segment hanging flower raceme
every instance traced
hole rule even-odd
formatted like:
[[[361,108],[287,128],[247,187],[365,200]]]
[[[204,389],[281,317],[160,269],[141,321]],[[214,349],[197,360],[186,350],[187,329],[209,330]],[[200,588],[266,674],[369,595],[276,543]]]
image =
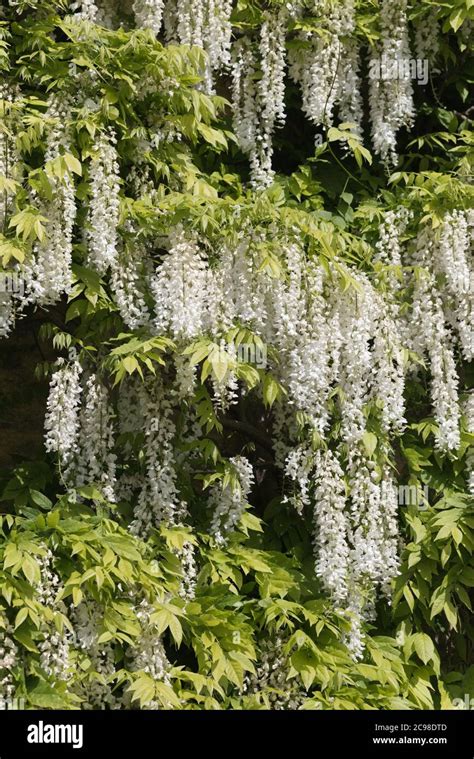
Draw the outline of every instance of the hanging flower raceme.
[[[144,437],[144,472],[141,482],[141,489],[135,504],[133,518],[130,527],[132,533],[145,539],[153,527],[157,527],[162,522],[174,524],[180,507],[174,452],[174,440],[176,433],[173,407],[160,384],[148,388],[140,386],[137,393],[138,407],[137,419],[141,420]]]
[[[74,645],[85,657],[85,668],[92,672],[92,677],[84,673],[81,679],[74,679],[73,689],[81,699],[81,709],[93,709],[120,708],[121,700],[114,695],[111,686],[111,681],[116,672],[114,650],[110,644],[99,643],[100,629],[103,622],[103,609],[97,601],[82,601],[71,612],[74,634]]]
[[[142,671],[156,681],[170,685],[170,677],[168,673],[171,667],[161,637],[151,619],[154,610],[152,605],[147,601],[143,599],[136,609],[136,615],[142,629],[141,636],[135,647],[128,649],[128,668],[132,671]],[[160,709],[160,705],[157,701],[151,700],[145,704],[141,703],[141,708],[152,709]],[[124,705],[128,705],[128,700],[126,696]]]
[[[439,241],[435,248],[435,254],[432,262],[433,270],[444,277],[446,284],[441,293],[445,302],[447,314],[453,327],[458,333],[461,346],[466,361],[472,360],[474,353],[474,269],[472,251],[472,247],[474,239],[474,214],[461,211],[454,211],[444,216]]]
[[[397,163],[397,132],[402,126],[411,127],[414,117],[413,90],[410,67],[411,54],[409,43],[407,16],[407,0],[382,0],[380,13],[381,41],[369,64],[370,88],[369,93],[372,139],[374,151],[381,156],[382,160],[389,163]]]
[[[236,528],[244,512],[249,494],[253,485],[254,477],[252,466],[244,456],[236,456],[229,460],[235,475],[226,486],[215,485],[210,490],[209,502],[212,512],[211,532],[219,544],[223,545],[232,531]]]
[[[126,247],[122,247],[119,243],[117,256],[111,264],[111,288],[121,316],[126,326],[132,330],[151,325],[151,315],[146,301],[147,283],[152,274],[152,267],[146,249],[138,243],[131,243]]]
[[[463,409],[466,422],[466,427],[467,431],[470,435],[474,435],[474,392],[471,391],[468,396]],[[468,490],[471,495],[474,495],[474,445],[471,445],[468,449],[466,456],[466,470]]]
[[[427,62],[430,64],[434,61],[439,51],[440,43],[440,23],[437,14],[439,9],[435,5],[430,5],[425,8],[425,12],[420,15],[417,24],[415,34],[415,52],[417,61]]]
[[[170,251],[164,258],[151,281],[151,290],[155,304],[154,326],[157,334],[168,334],[175,339],[191,338],[205,331],[208,319],[207,286],[209,276],[207,263],[203,258],[197,244],[187,236],[183,229],[177,228],[170,234]]]
[[[73,231],[76,213],[74,181],[68,170],[59,179],[55,166],[62,155],[62,151],[69,152],[71,141],[69,122],[71,115],[69,101],[58,96],[52,96],[45,116],[53,122],[48,132],[45,156],[46,171],[50,173],[50,182],[52,186],[52,198],[43,203],[40,210],[48,220],[45,239],[35,243],[33,260],[26,263],[24,269],[27,291],[26,301],[44,305],[52,304],[58,301],[61,296],[69,292],[72,284],[72,253]]]
[[[15,315],[14,300],[11,293],[6,291],[0,291],[0,338],[6,337],[10,334],[15,322]]]
[[[284,247],[288,276],[286,284],[278,281],[273,284],[272,302],[269,319],[275,332],[273,342],[278,348],[281,358],[279,370],[280,380],[287,391],[289,404],[306,413],[315,430],[324,435],[328,422],[328,411],[327,402],[331,384],[329,307],[324,296],[324,274],[322,268],[313,260],[307,262],[303,251],[297,244]]]
[[[273,710],[298,710],[305,701],[306,692],[297,679],[289,677],[291,666],[289,655],[285,652],[288,642],[288,638],[282,635],[274,634],[269,639],[261,640],[259,647],[259,658],[256,664],[255,672],[245,677],[244,690],[247,695],[257,697],[258,701]]]
[[[136,24],[139,28],[150,29],[156,36],[160,31],[162,23],[164,7],[165,3],[164,0],[134,0],[133,5],[133,10],[135,17]]]
[[[83,401],[79,419],[79,434],[76,449],[76,455],[65,473],[66,480],[74,487],[80,487],[89,483],[93,483],[100,488],[105,499],[112,503],[116,500],[115,490],[116,476],[116,457],[114,450],[113,414],[109,402],[107,390],[94,373],[87,378],[83,395]]]
[[[16,686],[15,681],[13,676],[14,668],[21,663],[21,659],[19,649],[14,639],[14,627],[7,622],[0,629],[0,706],[5,709],[12,708],[12,700],[15,696]]]
[[[284,87],[285,59],[285,44],[287,13],[284,9],[276,13],[266,13],[261,30],[258,51],[246,37],[241,40],[233,47],[233,104],[234,128],[242,150],[249,155],[252,180],[254,187],[266,187],[273,181],[272,158],[273,152],[272,137],[276,128],[284,123],[285,117]],[[260,68],[262,76],[258,79],[256,74]]]
[[[214,88],[214,73],[219,71],[228,66],[230,62],[230,53],[232,30],[230,19],[232,8],[232,0],[169,0],[166,6],[164,20],[167,39],[176,40],[180,44],[201,47],[207,54],[207,63],[203,72],[204,88],[208,93],[212,93]]]
[[[19,180],[21,175],[20,157],[14,140],[15,120],[15,105],[20,98],[20,91],[5,80],[0,85],[0,117],[2,124],[0,132],[0,175],[8,180]],[[7,215],[11,212],[13,195],[6,183],[2,191],[2,199],[0,203],[0,226],[3,230]]]
[[[432,268],[432,258],[436,253],[436,242],[434,231],[427,227],[422,227],[417,237],[413,258],[416,265],[412,304],[411,321],[413,325],[412,349],[421,355],[428,357],[431,376],[431,394],[434,414],[438,427],[435,437],[437,448],[443,451],[456,450],[460,442],[460,411],[458,393],[459,382],[453,348],[453,336],[446,323],[442,300]]]
[[[118,242],[118,234],[117,230],[120,206],[120,185],[118,159],[115,145],[116,139],[113,130],[109,131],[100,135],[94,147],[94,154],[91,160],[90,169],[90,181],[91,195],[86,229],[87,259],[88,265],[101,274],[105,273],[110,266],[114,264],[117,256]]]
[[[5,81],[0,86],[0,177],[6,180],[2,185],[0,208],[0,229],[5,229],[8,224],[8,219],[13,209],[13,194],[7,180],[19,182],[22,174],[20,157],[15,143],[14,134],[17,128],[15,113],[15,105],[20,99],[20,91]],[[19,275],[18,266],[4,274],[0,276],[0,338],[7,337],[13,328],[17,316],[25,305],[23,277]]]
[[[336,453],[329,450],[324,453],[319,452],[315,455],[314,510],[314,531],[315,565],[316,574],[336,602],[341,603],[348,602],[349,550],[348,538],[349,526],[346,505],[347,498],[343,472]]]
[[[322,33],[304,32],[299,34],[300,45],[293,48],[290,54],[290,75],[301,87],[303,112],[315,126],[333,124],[334,110],[338,105],[340,121],[354,124],[357,132],[361,133],[362,105],[360,90],[358,42],[354,35],[355,21],[354,0],[344,0],[336,3],[317,0],[313,3],[312,15],[321,18]]]
[[[341,410],[341,436],[349,445],[358,442],[362,437],[366,428],[364,408],[369,399],[372,379],[372,364],[371,341],[375,334],[379,307],[373,288],[365,277],[357,274],[360,289],[351,288],[344,294],[334,293],[339,302],[338,311],[339,328],[342,339],[339,357],[339,385],[342,391],[340,404]]]
[[[71,638],[71,632],[65,625],[62,619],[62,630],[55,625],[44,625],[43,634],[43,639],[38,645],[40,652],[40,665],[47,675],[55,680],[68,680],[71,676],[70,646]],[[64,613],[66,609],[65,604],[58,599],[58,595],[63,588],[59,577],[52,567],[53,555],[50,549],[45,549],[44,555],[40,556],[38,560],[40,567],[41,578],[39,583],[36,587],[37,600],[51,611]]]
[[[62,359],[58,359],[57,363],[58,367],[51,377],[45,422],[45,446],[47,451],[58,453],[59,463],[63,466],[70,462],[77,451],[79,428],[79,409],[81,400],[82,390],[80,379],[82,368],[77,359],[73,358],[69,363]]]

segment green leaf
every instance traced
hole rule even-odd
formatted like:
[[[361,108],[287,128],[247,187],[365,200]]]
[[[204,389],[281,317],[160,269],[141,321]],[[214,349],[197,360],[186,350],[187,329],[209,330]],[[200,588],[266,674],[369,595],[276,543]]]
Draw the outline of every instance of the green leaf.
[[[433,660],[435,651],[433,643],[429,636],[423,633],[417,633],[414,637],[414,647],[416,652],[425,665],[430,661]]]

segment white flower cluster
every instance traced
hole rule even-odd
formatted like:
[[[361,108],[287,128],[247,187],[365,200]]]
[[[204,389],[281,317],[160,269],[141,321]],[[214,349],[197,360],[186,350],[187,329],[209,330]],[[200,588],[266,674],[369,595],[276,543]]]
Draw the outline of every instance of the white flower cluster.
[[[124,323],[129,329],[135,330],[151,324],[151,316],[145,298],[146,283],[151,274],[151,266],[145,248],[137,243],[124,250],[119,246],[117,258],[112,262],[110,282],[114,297]]]
[[[102,133],[97,141],[90,166],[90,180],[91,196],[89,204],[86,232],[87,250],[87,261],[89,266],[103,275],[115,261],[117,256],[118,236],[117,229],[119,217],[120,201],[119,193],[120,189],[119,167],[117,157],[115,134],[110,130],[106,133]]]
[[[273,152],[272,137],[275,130],[285,122],[284,82],[285,66],[285,44],[287,13],[284,8],[277,13],[266,13],[257,50],[247,38],[242,38],[233,48],[232,84],[234,129],[241,147],[249,156],[252,182],[255,187],[266,187],[273,181],[272,159]],[[257,71],[261,69],[261,77],[257,79]]]
[[[117,11],[117,3],[113,0],[76,0],[70,6],[73,13],[72,20],[78,22],[86,22],[99,25],[103,27],[111,29],[116,28],[118,24]]]
[[[324,453],[317,452],[315,456],[314,497],[314,542],[316,561],[316,574],[321,580],[324,586],[338,603],[346,603],[348,596],[349,558],[349,547],[348,542],[349,526],[346,508],[346,487],[342,469],[336,454],[329,450]]]
[[[397,160],[396,143],[398,130],[403,126],[411,127],[414,117],[413,88],[409,68],[406,64],[411,58],[407,18],[407,0],[382,0],[380,13],[381,41],[377,54],[373,57],[371,64],[376,64],[381,76],[371,76],[369,93],[372,137],[374,151],[386,162],[394,164]],[[388,65],[397,69],[397,76],[383,76],[383,68]]]
[[[435,272],[444,276],[445,280],[445,287],[442,292],[444,297],[447,314],[454,330],[458,332],[461,348],[466,361],[471,361],[474,356],[474,271],[473,254],[474,232],[474,212],[453,211],[444,216],[439,242],[435,249],[435,255],[432,263]]]
[[[313,260],[307,262],[301,245],[291,244],[284,247],[287,272],[287,282],[278,281],[273,284],[273,291],[267,299],[272,299],[267,308],[268,317],[266,338],[277,346],[282,359],[279,371],[279,378],[288,391],[289,403],[297,409],[305,412],[314,429],[323,434],[328,424],[327,401],[332,379],[331,354],[333,335],[330,320],[330,307],[323,294],[325,279],[323,271]]]
[[[158,34],[161,28],[165,3],[164,0],[134,0],[133,5],[133,10],[137,26],[140,28],[150,29],[154,34]]]
[[[313,452],[301,445],[288,455],[285,473],[299,486],[300,497],[294,496],[300,508],[313,504],[315,566],[316,574],[337,605],[348,615],[352,628],[346,642],[355,658],[360,658],[363,649],[362,622],[371,619],[378,588],[389,598],[391,580],[398,574],[399,561],[398,557],[397,490],[388,472],[377,476],[375,463],[357,446],[351,447],[348,462],[348,479],[346,483],[338,453],[330,450]]]
[[[145,462],[145,474],[142,480],[141,487],[134,509],[134,517],[130,527],[132,533],[143,538],[147,537],[151,529],[159,525],[164,520],[173,524],[179,507],[179,499],[174,454],[174,441],[176,430],[173,415],[173,406],[158,383],[148,389],[144,386],[139,386],[137,391],[138,417],[143,423]]]
[[[453,335],[446,322],[442,298],[443,290],[439,289],[434,271],[439,257],[436,252],[436,237],[433,230],[425,226],[420,231],[416,240],[416,248],[413,253],[413,260],[416,266],[413,289],[411,321],[412,327],[411,346],[420,356],[428,358],[431,375],[431,392],[434,414],[439,429],[436,435],[436,445],[441,451],[457,450],[460,442],[460,411],[458,395],[458,378],[453,347]]]
[[[154,326],[158,335],[168,333],[175,339],[191,338],[205,331],[208,325],[208,306],[207,302],[208,290],[208,270],[207,263],[203,258],[196,243],[189,239],[182,229],[178,228],[170,234],[170,250],[163,260],[151,282],[151,289],[155,304],[155,313]]]
[[[7,292],[0,292],[0,338],[6,337],[10,334],[15,322],[15,315],[14,300],[11,293]]]
[[[14,131],[14,104],[19,98],[19,92],[5,81],[0,84],[0,118],[4,123],[4,127],[0,132],[0,177],[18,181],[21,177],[21,165],[12,132]],[[15,323],[17,298],[15,293],[0,291],[0,338],[7,337],[10,333]],[[0,206],[0,228],[5,229],[7,217],[11,210],[13,196],[7,185],[3,188]]]
[[[45,239],[34,244],[34,259],[25,265],[24,269],[28,293],[26,301],[43,305],[54,304],[65,293],[69,292],[72,281],[72,251],[73,229],[76,214],[74,181],[68,171],[61,179],[50,170],[63,152],[69,152],[71,141],[70,130],[68,124],[70,117],[70,107],[67,101],[57,95],[51,97],[46,114],[47,119],[53,122],[47,134],[45,157],[45,165],[51,175],[52,195],[51,200],[45,201],[40,210],[48,220]]]
[[[115,489],[116,477],[116,457],[113,451],[114,443],[113,413],[109,403],[107,390],[95,374],[91,374],[86,381],[83,397],[82,407],[79,416],[79,433],[76,448],[76,454],[65,473],[66,480],[75,487],[80,487],[87,484],[94,484],[100,488],[105,499],[112,503],[116,501]]]
[[[321,17],[321,33],[313,32],[300,33],[301,45],[293,49],[290,55],[290,76],[301,86],[303,112],[314,125],[332,125],[335,105],[339,106],[340,121],[355,124],[359,133],[361,132],[362,104],[360,92],[359,57],[357,42],[354,36],[355,22],[354,0],[343,0],[337,3],[328,3],[323,0],[315,0],[312,16]]]
[[[38,646],[40,653],[40,665],[47,675],[56,680],[68,680],[71,676],[70,665],[70,636],[64,626],[61,632],[53,625],[45,625],[43,631],[43,639]],[[53,553],[47,548],[45,555],[38,558],[42,578],[36,588],[37,600],[43,605],[54,611],[65,611],[65,606],[57,598],[62,588],[60,578],[54,571],[52,567]]]
[[[438,8],[430,4],[421,16],[417,25],[415,35],[415,52],[417,60],[426,60],[431,63],[437,56],[440,46],[440,22],[437,16]]]
[[[380,584],[386,591],[391,579],[398,573],[397,540],[398,531],[396,518],[398,507],[397,492],[387,474],[381,482],[375,470],[375,463],[357,451],[354,451],[349,460],[350,511],[351,573],[353,583],[362,585],[364,579],[375,585]]]
[[[57,364],[58,368],[53,374],[51,379],[45,419],[45,446],[47,451],[57,453],[62,466],[69,463],[77,450],[79,427],[79,410],[82,392],[80,377],[82,369],[78,361],[74,360],[68,363],[63,359],[58,359]]]
[[[85,653],[91,670],[94,674],[90,678],[85,673],[81,680],[75,679],[73,685],[77,693],[82,699],[81,708],[98,710],[120,708],[121,704],[119,699],[113,693],[110,683],[116,672],[113,649],[111,645],[98,643],[100,625],[103,620],[103,608],[95,601],[82,601],[77,607],[73,609],[71,614],[74,632],[74,643],[77,648]]]
[[[244,456],[236,456],[228,460],[234,469],[235,477],[226,486],[216,485],[211,488],[208,502],[212,511],[211,532],[219,544],[224,545],[228,536],[238,524],[244,512],[248,497],[254,482],[254,476],[252,466]]]
[[[168,672],[171,666],[166,654],[162,640],[150,618],[154,610],[152,605],[143,599],[136,609],[136,615],[141,625],[142,633],[135,647],[127,650],[130,672],[142,671],[149,675],[154,680],[170,684],[170,678]],[[160,709],[159,703],[152,700],[141,707],[149,709]]]
[[[0,132],[0,176],[8,179],[19,180],[21,175],[21,165],[19,160],[19,156],[13,136],[13,131],[15,119],[15,103],[19,100],[20,94],[18,90],[10,85],[7,81],[3,81],[0,85],[0,117],[4,123],[4,127]],[[11,208],[12,200],[13,196],[7,187],[2,192],[2,201],[0,204],[0,227],[4,228],[6,217]]]
[[[14,698],[16,688],[13,676],[13,669],[20,663],[20,659],[18,647],[13,638],[14,629],[12,625],[7,624],[0,629],[0,705],[8,704],[8,701]]]
[[[468,396],[467,400],[465,402],[463,410],[466,421],[466,427],[469,434],[474,435],[474,392],[471,391]],[[468,449],[466,456],[466,465],[468,489],[470,494],[474,496],[474,447],[472,444]]]
[[[164,20],[166,36],[168,40],[176,41],[180,44],[190,45],[200,47],[207,53],[207,63],[203,75],[205,88],[208,93],[212,93],[214,88],[214,73],[226,68],[230,62],[230,54],[232,30],[230,19],[232,8],[232,0],[168,0],[164,13]]]
[[[185,541],[183,544],[182,549],[177,552],[177,554],[181,564],[183,576],[182,580],[180,584],[179,595],[186,600],[192,600],[195,596],[195,592],[197,580],[197,567],[194,544],[190,541]]]

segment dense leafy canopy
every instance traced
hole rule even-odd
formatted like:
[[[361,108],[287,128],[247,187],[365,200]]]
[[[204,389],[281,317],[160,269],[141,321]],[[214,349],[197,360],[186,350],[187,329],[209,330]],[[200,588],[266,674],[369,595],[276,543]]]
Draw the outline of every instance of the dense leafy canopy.
[[[474,402],[472,394],[473,306],[472,70],[469,41],[474,15],[473,0],[317,2],[154,1],[79,3],[4,0],[0,24],[0,249],[2,276],[0,331],[5,345],[15,343],[17,325],[39,314],[46,359],[37,366],[38,381],[49,380],[44,456],[3,471],[0,548],[0,697],[40,708],[309,709],[448,709],[473,688]],[[428,77],[371,75],[383,54],[398,61],[426,61]]]

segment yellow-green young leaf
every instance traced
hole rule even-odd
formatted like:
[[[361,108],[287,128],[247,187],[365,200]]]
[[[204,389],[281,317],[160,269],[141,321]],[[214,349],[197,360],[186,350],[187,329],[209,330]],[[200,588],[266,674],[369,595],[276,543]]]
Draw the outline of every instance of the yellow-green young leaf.
[[[39,566],[37,562],[31,556],[27,555],[24,559],[22,565],[22,569],[25,576],[31,585],[37,585],[41,579],[41,575]]]
[[[66,164],[70,172],[72,172],[80,176],[82,175],[82,167],[80,162],[73,154],[69,153],[65,153],[63,157]]]
[[[454,605],[450,599],[448,599],[445,604],[443,608],[444,613],[448,622],[453,629],[457,629],[458,620],[458,616],[457,611]]]
[[[434,658],[435,649],[432,641],[429,636],[423,633],[417,633],[414,637],[414,647],[416,652],[425,665]]]
[[[227,373],[228,367],[228,363],[225,358],[220,351],[217,351],[213,354],[211,354],[210,359],[211,364],[213,373],[220,384],[223,381]]]
[[[182,706],[180,700],[176,694],[170,686],[162,682],[155,682],[155,692],[156,698],[158,698],[164,708],[179,708]]]
[[[408,585],[405,585],[403,589],[403,593],[405,600],[406,600],[409,607],[410,611],[414,611],[414,598],[413,594]]]
[[[272,376],[271,374],[267,373],[265,376],[263,384],[263,397],[265,405],[271,407],[277,398],[279,394],[279,386],[276,380]]]
[[[377,446],[377,438],[375,434],[371,432],[366,431],[363,435],[362,440],[367,453],[369,457],[373,454]]]
[[[81,602],[83,598],[83,593],[81,589],[77,587],[74,587],[72,591],[72,597],[74,606],[78,606]]]
[[[227,149],[227,142],[226,138],[222,132],[204,124],[200,123],[198,126],[198,130],[205,140],[209,143],[214,147],[220,146]]]
[[[169,626],[172,636],[178,647],[181,645],[182,637],[183,633],[181,624],[178,618],[170,614]]]
[[[28,610],[26,607],[22,607],[18,612],[15,619],[15,623],[14,625],[15,629],[19,627],[26,620],[28,616]]]
[[[137,360],[132,356],[126,356],[121,362],[128,374],[133,374],[139,367]]]
[[[144,674],[129,687],[128,692],[131,694],[134,701],[138,700],[141,706],[145,706],[153,700],[155,695],[155,681],[148,675]]]
[[[8,543],[6,547],[4,553],[4,559],[3,568],[6,569],[13,566],[19,562],[22,558],[22,553],[18,549],[16,545],[12,543]]]

